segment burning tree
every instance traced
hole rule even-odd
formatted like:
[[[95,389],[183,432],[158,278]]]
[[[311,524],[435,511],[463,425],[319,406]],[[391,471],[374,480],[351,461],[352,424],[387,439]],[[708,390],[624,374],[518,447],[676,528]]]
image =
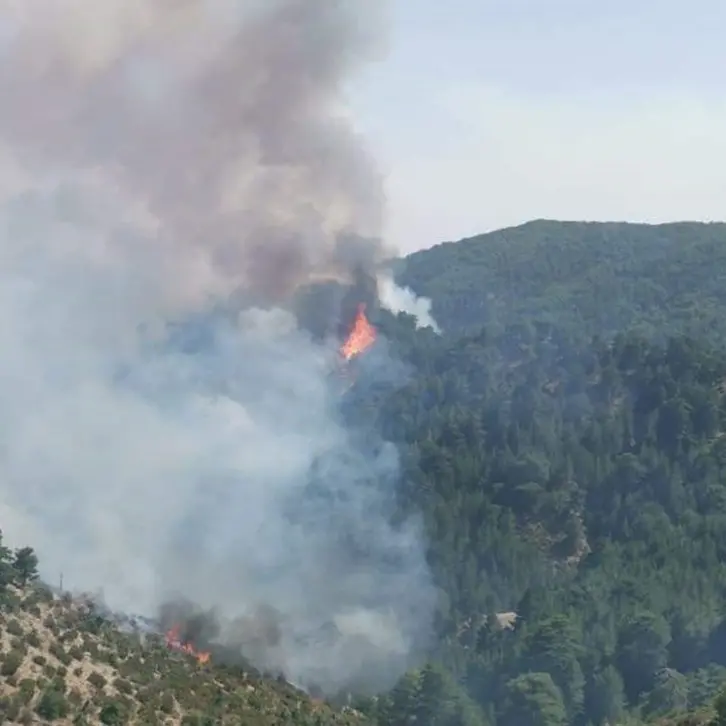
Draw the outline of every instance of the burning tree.
[[[199,651],[190,643],[181,638],[181,625],[176,624],[166,631],[165,636],[166,644],[170,649],[188,654],[195,658],[201,666],[209,662],[211,655],[209,651]]]
[[[340,352],[344,359],[348,361],[362,354],[376,342],[376,329],[368,320],[365,313],[366,309],[366,305],[362,303],[358,305],[357,313],[353,325],[347,338],[341,347]]]

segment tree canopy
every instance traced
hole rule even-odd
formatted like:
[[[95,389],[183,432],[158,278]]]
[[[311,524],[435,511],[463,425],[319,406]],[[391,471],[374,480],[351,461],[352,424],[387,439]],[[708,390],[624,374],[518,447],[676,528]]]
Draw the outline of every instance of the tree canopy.
[[[411,366],[407,385],[370,403],[364,415],[400,446],[405,467],[398,503],[404,513],[424,513],[430,561],[442,597],[436,623],[438,645],[433,658],[450,677],[443,702],[468,704],[454,716],[431,705],[426,719],[457,723],[474,709],[479,723],[581,726],[650,720],[708,705],[726,681],[726,396],[725,322],[726,224],[633,225],[536,222],[417,253],[404,260],[399,280],[433,297],[434,311],[445,332],[415,331],[412,319],[380,313],[378,321],[394,352]],[[411,719],[411,712],[390,696],[376,713],[388,725]]]

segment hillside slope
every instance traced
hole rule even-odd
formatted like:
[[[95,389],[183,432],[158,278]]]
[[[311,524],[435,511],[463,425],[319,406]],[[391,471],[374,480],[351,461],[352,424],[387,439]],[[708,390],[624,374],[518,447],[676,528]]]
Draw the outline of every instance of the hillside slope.
[[[501,327],[528,320],[555,323],[589,336],[595,333],[607,334],[638,326],[641,332],[663,336],[672,333],[706,334],[726,339],[726,224],[680,223],[655,225],[620,223],[565,222],[540,220],[455,242],[448,242],[407,256],[400,266],[399,279],[418,293],[433,298],[433,314],[449,330],[474,328],[484,325]]]
[[[354,726],[364,720],[352,710],[336,711],[324,703],[312,700],[288,684],[236,668],[199,664],[193,656],[170,651],[163,637],[122,632],[112,623],[98,615],[88,601],[54,597],[45,587],[30,583],[21,588],[17,572],[6,562],[0,563],[4,578],[0,599],[0,714],[2,723],[113,724],[208,726],[226,724],[265,726],[284,723],[314,726]]]
[[[356,710],[339,711],[310,699],[286,683],[170,651],[162,637],[125,634],[79,602],[52,599],[44,589],[30,584],[32,559],[0,550],[0,612],[1,624],[0,703],[6,722],[182,724],[378,724],[382,726],[623,726],[653,722],[671,726],[724,726],[711,703],[726,682],[726,363],[725,225],[596,225],[538,222],[479,240],[444,246],[409,257],[406,283],[421,260],[419,291],[433,295],[445,333],[416,329],[409,318],[378,311],[375,321],[393,358],[406,364],[405,381],[366,380],[366,361],[341,406],[352,424],[373,428],[400,449],[402,463],[393,519],[419,518],[425,534],[430,565],[440,596],[429,663],[406,674],[389,694],[356,701]]]

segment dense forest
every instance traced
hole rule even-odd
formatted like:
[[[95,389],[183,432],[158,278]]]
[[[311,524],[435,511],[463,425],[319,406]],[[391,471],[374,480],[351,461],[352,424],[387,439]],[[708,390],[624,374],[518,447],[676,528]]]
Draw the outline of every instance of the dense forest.
[[[446,332],[416,331],[411,319],[380,314],[377,321],[397,356],[410,364],[408,384],[392,392],[360,392],[353,406],[400,446],[405,462],[399,502],[404,512],[424,512],[432,567],[442,596],[436,624],[439,645],[432,664],[404,679],[391,694],[363,706],[383,724],[424,723],[554,726],[639,722],[708,705],[726,681],[726,354],[722,353],[726,265],[726,225],[605,225],[540,223],[412,255],[402,280],[430,295]]]

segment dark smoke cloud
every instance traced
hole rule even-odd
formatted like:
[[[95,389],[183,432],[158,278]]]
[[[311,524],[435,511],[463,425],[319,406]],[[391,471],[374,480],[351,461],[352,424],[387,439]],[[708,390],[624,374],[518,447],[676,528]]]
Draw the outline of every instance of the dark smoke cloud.
[[[32,7],[6,1],[2,5],[5,41],[0,45],[0,87],[4,96],[0,133],[26,161],[63,168],[102,169],[109,182],[131,191],[170,239],[174,254],[197,255],[222,287],[241,284],[265,300],[278,300],[312,274],[347,272],[350,263],[370,265],[382,255],[380,239],[384,203],[379,175],[365,147],[345,116],[341,103],[344,80],[376,50],[382,5],[379,0],[274,0],[259,7],[237,0],[136,1],[42,0]],[[366,244],[351,243],[351,235],[367,235]]]
[[[297,285],[332,273],[350,281],[355,270],[370,272],[383,251],[379,243],[383,203],[378,175],[340,106],[345,79],[376,47],[381,6],[373,0],[291,0],[253,3],[234,0],[0,0],[0,415],[0,524],[13,544],[36,543],[46,578],[86,592],[101,588],[110,609],[156,616],[162,603],[192,603],[196,611],[214,614],[215,629],[194,632],[300,683],[315,683],[329,692],[352,685],[374,689],[392,683],[421,645],[430,621],[432,592],[417,523],[389,524],[397,458],[390,446],[362,442],[338,416],[339,398],[329,383],[337,350],[303,330],[284,308]],[[245,303],[241,312],[229,313],[230,295]]]

